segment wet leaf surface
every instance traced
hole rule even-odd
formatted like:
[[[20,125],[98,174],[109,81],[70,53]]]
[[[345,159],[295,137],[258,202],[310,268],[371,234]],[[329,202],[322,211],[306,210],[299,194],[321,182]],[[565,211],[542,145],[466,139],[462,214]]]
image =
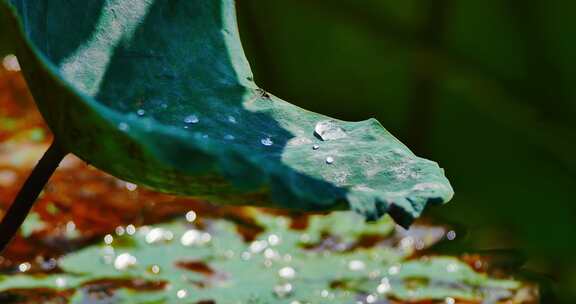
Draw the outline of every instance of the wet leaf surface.
[[[145,1],[126,0],[110,2],[98,1],[89,4],[58,0],[39,3],[20,0],[1,0],[0,8],[0,33],[11,45],[23,67],[23,71],[39,108],[62,148],[114,176],[166,193],[190,195],[222,204],[260,206],[305,211],[353,210],[372,221],[388,214],[406,228],[430,205],[446,203],[453,197],[452,187],[437,163],[417,156],[374,119],[352,122],[335,119],[303,109],[266,92],[256,84],[239,37],[233,0]]]
[[[448,227],[419,223],[407,231],[397,226],[388,218],[368,224],[358,215],[348,212],[305,215],[276,210],[244,207],[218,207],[202,201],[160,194],[114,178],[70,156],[54,175],[19,235],[0,259],[0,303],[209,303],[430,303],[537,303],[537,289],[530,283],[512,279],[508,272],[490,267],[491,260],[479,255],[469,254],[453,257],[435,255],[429,248],[440,242],[449,242],[458,236]],[[46,147],[50,136],[29,98],[18,74],[1,72],[0,80],[0,118],[11,123],[0,123],[2,138],[0,145],[0,204],[6,208],[32,166]],[[42,137],[30,130],[41,130]]]

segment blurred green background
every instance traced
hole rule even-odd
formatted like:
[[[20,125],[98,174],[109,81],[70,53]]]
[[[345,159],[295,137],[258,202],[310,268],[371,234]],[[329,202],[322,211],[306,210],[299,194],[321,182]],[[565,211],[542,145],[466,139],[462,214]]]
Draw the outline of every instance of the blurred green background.
[[[554,293],[565,302],[576,301],[576,159],[576,17],[576,1],[487,0],[475,1],[433,0],[273,0],[240,0],[238,6],[242,38],[258,83],[271,92],[305,108],[346,120],[359,120],[374,117],[419,155],[438,161],[445,169],[457,193],[451,204],[430,211],[431,217],[462,225],[466,233],[457,250],[516,249],[526,258],[524,268],[542,282],[554,282]]]

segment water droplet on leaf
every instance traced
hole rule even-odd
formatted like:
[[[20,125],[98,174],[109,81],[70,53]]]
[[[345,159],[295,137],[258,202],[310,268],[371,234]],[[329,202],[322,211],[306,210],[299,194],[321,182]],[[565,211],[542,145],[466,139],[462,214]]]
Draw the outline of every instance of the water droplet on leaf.
[[[262,138],[261,140],[261,144],[265,146],[272,146],[274,143],[271,138],[267,137],[266,138]]]
[[[115,232],[118,236],[122,236],[125,232],[125,231],[124,227],[120,226],[119,226],[115,228]]]
[[[389,292],[391,288],[390,282],[389,282],[388,278],[384,278],[380,281],[382,282],[377,286],[377,292],[381,294],[385,294]]]
[[[353,260],[349,262],[348,267],[351,271],[360,271],[364,270],[366,266],[364,262],[359,260]]]
[[[136,232],[136,227],[134,225],[130,224],[126,226],[126,234],[130,235],[134,235]]]
[[[377,296],[375,295],[368,295],[366,298],[366,303],[375,303],[377,300]]]
[[[296,275],[296,272],[294,268],[290,267],[282,267],[278,272],[278,274],[281,278],[289,280],[294,279]]]
[[[153,229],[149,231],[146,235],[145,240],[148,244],[154,244],[162,242],[169,241],[173,239],[173,234],[171,231],[161,228],[153,228]]]
[[[150,272],[154,273],[152,274],[156,274],[160,273],[160,267],[157,265],[152,265],[150,268]]]
[[[127,182],[125,186],[127,190],[132,192],[133,191],[137,190],[138,186],[135,184]]]
[[[122,271],[135,266],[137,263],[137,258],[128,253],[124,253],[117,256],[114,262],[114,266],[117,270],[121,270]]]
[[[391,275],[397,275],[400,271],[400,266],[398,265],[394,265],[396,266],[391,266],[388,270],[388,274]]]
[[[192,222],[194,222],[196,220],[197,216],[196,212],[191,210],[192,211],[187,212],[185,216],[186,220],[191,223]]]
[[[275,234],[272,234],[268,236],[268,242],[270,246],[275,246],[279,244],[281,240],[279,236]]]
[[[292,284],[288,283],[285,283],[285,284],[278,285],[274,287],[274,294],[279,298],[285,298],[289,296],[293,293],[293,288]]]
[[[192,229],[187,231],[182,235],[180,242],[184,246],[203,245],[211,241],[212,236],[208,233],[197,230]]]
[[[55,283],[58,288],[63,288],[67,286],[67,282],[65,278],[59,277],[57,279],[56,277]]]
[[[19,264],[18,269],[21,272],[26,272],[31,269],[31,264],[27,262],[26,262]]]
[[[7,71],[17,72],[21,70],[17,57],[14,55],[9,55],[5,57],[4,57],[2,61],[2,63],[4,67]]]
[[[111,245],[113,241],[113,236],[109,234],[107,234],[104,238],[104,243],[108,245]]]
[[[318,137],[324,141],[341,139],[347,137],[346,132],[342,128],[338,126],[336,121],[332,120],[328,120],[326,121],[322,121],[317,123],[315,127],[314,134]]]
[[[195,124],[199,122],[199,118],[195,115],[190,115],[186,117],[185,116],[184,122],[187,124]]]
[[[185,290],[182,289],[177,291],[177,296],[179,299],[183,299],[183,298],[187,297],[188,294],[186,290]]]
[[[121,131],[125,132],[129,130],[129,125],[127,123],[123,122],[122,122],[118,124],[118,129]]]
[[[256,241],[255,241],[250,244],[249,248],[252,253],[258,253],[263,251],[267,246],[268,245],[266,241],[260,240]]]

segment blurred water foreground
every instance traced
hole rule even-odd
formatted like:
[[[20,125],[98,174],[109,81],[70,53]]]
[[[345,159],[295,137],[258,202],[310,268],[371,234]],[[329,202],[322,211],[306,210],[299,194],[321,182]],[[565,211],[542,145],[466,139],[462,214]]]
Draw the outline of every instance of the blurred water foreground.
[[[17,237],[0,258],[0,303],[333,303],[539,303],[538,286],[511,273],[492,257],[463,252],[448,256],[439,254],[438,248],[447,243],[458,242],[458,230],[424,219],[407,231],[397,226],[388,218],[367,225],[355,214],[347,212],[307,215],[255,208],[217,207],[205,202],[159,194],[108,176],[70,155],[61,165],[41,196]],[[5,210],[35,163],[46,149],[51,136],[35,108],[13,57],[5,57],[0,68],[0,209]]]

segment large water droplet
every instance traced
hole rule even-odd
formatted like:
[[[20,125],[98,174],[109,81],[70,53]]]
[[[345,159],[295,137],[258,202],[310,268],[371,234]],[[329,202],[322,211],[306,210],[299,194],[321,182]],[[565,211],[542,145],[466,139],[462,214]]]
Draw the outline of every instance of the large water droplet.
[[[187,212],[185,216],[186,220],[191,223],[195,221],[197,217],[197,215],[195,211],[191,210],[192,211]]]
[[[137,258],[128,253],[124,253],[117,256],[114,262],[114,266],[117,270],[121,270],[122,271],[135,266],[137,263]]]
[[[199,122],[199,118],[195,115],[190,115],[186,117],[185,116],[184,122],[187,124],[195,124]]]
[[[274,143],[272,139],[268,137],[264,138],[261,139],[261,144],[265,146],[272,146]]]
[[[315,127],[314,134],[318,137],[324,141],[341,139],[347,137],[346,132],[342,128],[338,126],[336,121],[332,120],[328,120],[326,121],[322,121],[317,123]]]
[[[294,268],[290,267],[282,267],[278,272],[278,274],[281,278],[289,280],[294,279],[296,275],[296,272]]]

